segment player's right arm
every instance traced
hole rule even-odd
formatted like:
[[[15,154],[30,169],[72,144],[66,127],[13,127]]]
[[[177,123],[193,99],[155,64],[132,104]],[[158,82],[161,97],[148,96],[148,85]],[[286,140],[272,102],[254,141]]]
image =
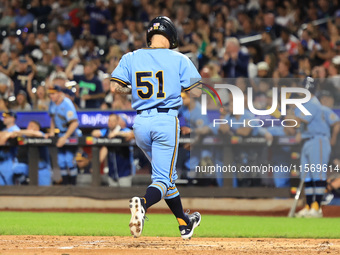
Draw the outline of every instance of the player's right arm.
[[[189,96],[197,97],[201,96],[202,92],[202,89],[201,91],[202,86],[201,77],[196,68],[189,58],[185,56],[184,55],[181,59],[180,81],[181,85],[183,91],[188,93],[191,95]]]
[[[111,92],[113,93],[122,94],[131,94],[132,89],[126,85],[124,85],[115,81],[112,81],[112,79],[110,84],[111,88]]]
[[[132,89],[131,88],[131,58],[131,53],[128,53],[123,56],[118,65],[112,73],[111,76],[111,81],[110,85],[112,94],[113,93],[122,94],[131,94]]]

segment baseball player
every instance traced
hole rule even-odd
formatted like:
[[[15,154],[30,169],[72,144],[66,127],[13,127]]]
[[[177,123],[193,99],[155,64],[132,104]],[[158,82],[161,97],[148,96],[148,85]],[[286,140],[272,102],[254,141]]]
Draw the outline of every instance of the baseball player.
[[[17,149],[16,147],[13,147],[9,148],[2,148],[0,151],[0,186],[7,185],[13,185],[13,173],[12,169],[13,161],[14,161]],[[3,122],[6,128],[2,131],[4,131],[1,135],[1,144],[4,144],[11,136],[12,132],[20,130],[20,128],[15,124],[17,116],[15,112],[12,111],[2,112]]]
[[[52,179],[52,172],[51,170],[49,154],[47,146],[38,146],[39,153],[38,174],[38,186],[47,186],[51,185]],[[13,165],[13,174],[15,175],[16,179],[15,183],[18,184],[26,181],[26,179],[29,175],[28,156],[28,147],[24,146],[19,146],[17,156],[17,161]],[[11,137],[25,136],[32,137],[44,137],[44,133],[40,131],[40,123],[33,120],[28,123],[27,129],[25,129],[13,132]]]
[[[320,103],[318,99],[314,95],[316,87],[315,84],[314,79],[310,77],[306,77],[303,84],[312,94],[311,100],[304,104],[304,106],[312,115],[304,115],[297,107],[295,110],[295,115],[300,123],[300,133],[302,141],[301,164],[301,169],[305,171],[301,173],[301,178],[304,178],[306,201],[306,206],[300,212],[296,213],[296,217],[322,217],[321,202],[326,185],[326,177],[327,172],[318,170],[319,171],[314,170],[328,164],[331,151],[330,140],[330,128],[326,120],[324,107]]]
[[[175,182],[177,175],[175,167],[177,158],[179,134],[178,108],[182,105],[181,90],[188,91],[195,96],[201,95],[201,90],[195,87],[199,86],[201,77],[192,62],[185,56],[177,52],[170,50],[176,48],[178,43],[176,28],[170,19],[164,16],[159,16],[151,21],[146,34],[149,48],[144,48],[125,54],[112,74],[111,83],[111,89],[113,93],[132,94],[132,107],[138,112],[133,126],[137,145],[141,148],[151,162],[152,168],[152,184],[147,188],[146,193],[143,197],[133,197],[130,201],[131,218],[129,226],[131,234],[135,237],[139,237],[142,233],[145,214],[147,209],[164,198],[167,204],[177,219],[182,239],[190,239],[196,227],[200,225],[201,215],[197,212],[187,214],[183,212],[181,201]]]
[[[49,136],[55,136],[55,128],[59,129],[58,138],[56,145],[58,148],[58,164],[60,168],[62,177],[62,184],[69,184],[76,185],[77,167],[74,161],[75,155],[77,150],[77,146],[71,147],[64,147],[67,140],[70,136],[75,136],[79,135],[78,125],[79,125],[76,111],[74,105],[70,99],[66,98],[60,87],[55,84],[48,89],[48,93],[51,100],[49,110],[49,114],[51,117],[51,122]]]

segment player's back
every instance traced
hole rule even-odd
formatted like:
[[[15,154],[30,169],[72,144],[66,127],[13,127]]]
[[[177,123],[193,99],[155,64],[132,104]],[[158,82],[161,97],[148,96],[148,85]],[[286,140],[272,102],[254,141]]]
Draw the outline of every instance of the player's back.
[[[142,110],[152,108],[176,108],[182,105],[181,93],[182,86],[187,87],[191,84],[190,78],[199,78],[197,71],[193,66],[189,59],[182,54],[169,49],[161,48],[144,48],[124,55],[122,61],[127,68],[130,77],[125,77],[130,81],[132,88],[132,107],[137,110]]]
[[[312,115],[306,115],[302,114],[300,110],[296,109],[295,111],[297,115],[298,116],[306,121],[308,122],[306,123],[302,123],[302,138],[308,138],[320,135],[324,135],[327,136],[328,134],[329,127],[326,121],[325,117],[325,113],[323,109],[323,107],[316,97],[312,97],[311,100],[305,103],[304,106],[311,114]]]

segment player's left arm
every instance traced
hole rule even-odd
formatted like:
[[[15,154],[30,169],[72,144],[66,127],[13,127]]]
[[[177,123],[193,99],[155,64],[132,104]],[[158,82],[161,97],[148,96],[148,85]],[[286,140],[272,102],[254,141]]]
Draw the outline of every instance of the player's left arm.
[[[192,88],[194,89],[192,89],[187,92],[191,95],[189,96],[196,97],[200,97],[202,93],[201,87],[202,89],[202,84],[198,85],[199,86]]]
[[[334,146],[336,143],[338,135],[340,131],[340,122],[337,122],[333,124],[333,127],[331,137],[331,141],[330,139],[331,146]]]
[[[132,88],[131,90],[131,86],[124,85],[115,81],[111,80],[110,87],[111,85],[111,91],[112,93],[123,94],[131,94]]]

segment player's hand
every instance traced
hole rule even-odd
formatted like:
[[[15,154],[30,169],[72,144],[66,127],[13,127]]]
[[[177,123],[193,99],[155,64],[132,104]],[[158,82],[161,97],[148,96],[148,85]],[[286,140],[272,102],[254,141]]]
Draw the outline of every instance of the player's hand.
[[[228,62],[231,57],[229,53],[225,53],[224,56],[224,61],[227,62]]]
[[[300,143],[302,140],[301,133],[297,133],[295,137],[297,143]]]
[[[334,137],[333,135],[330,141],[331,146],[335,146],[337,141],[337,137],[336,136]]]
[[[91,96],[87,94],[84,95],[83,96],[82,94],[81,99],[86,101],[87,100],[91,99]]]
[[[191,133],[191,128],[184,126],[182,128],[181,126],[181,131],[182,135],[186,135]]]
[[[270,146],[271,146],[273,141],[273,137],[271,133],[267,132],[266,132],[264,136],[267,142],[267,145]]]
[[[115,137],[120,133],[116,131],[111,131],[108,136],[108,138],[113,138]]]
[[[56,134],[49,132],[51,133],[46,133],[44,136],[44,138],[48,138],[56,136],[54,135]]]
[[[19,133],[18,131],[13,131],[15,132],[11,132],[10,138],[15,138],[21,135]]]
[[[57,147],[59,148],[64,146],[67,140],[68,139],[64,136],[63,136],[59,138],[56,144]]]

